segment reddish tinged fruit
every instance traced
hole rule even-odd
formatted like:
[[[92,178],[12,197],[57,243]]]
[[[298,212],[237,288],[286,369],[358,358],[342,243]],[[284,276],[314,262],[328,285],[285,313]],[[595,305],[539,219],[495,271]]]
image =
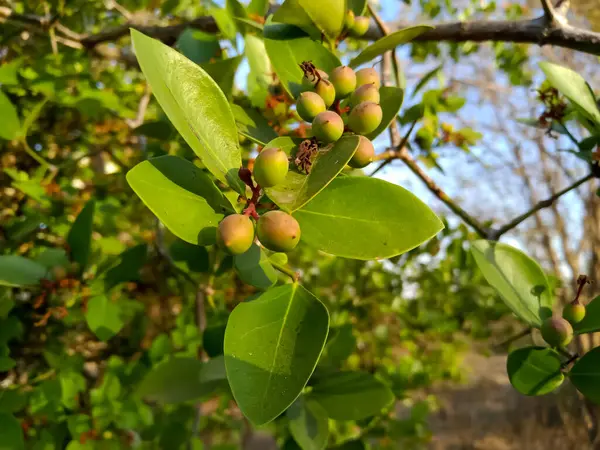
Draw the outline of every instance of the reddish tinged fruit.
[[[355,106],[363,102],[371,102],[379,104],[380,102],[380,96],[379,89],[375,85],[371,84],[366,84],[357,88],[352,94],[350,98],[350,102],[351,106]]]
[[[344,131],[344,124],[342,118],[336,113],[332,111],[325,111],[316,116],[312,123],[312,131],[314,136],[319,140],[326,143],[334,142],[340,139]]]
[[[254,163],[253,172],[255,181],[262,187],[271,187],[283,182],[287,174],[289,167],[288,155],[280,148],[264,148],[259,154]]]
[[[374,131],[381,124],[382,118],[382,109],[378,104],[371,102],[363,102],[353,108],[349,115],[348,124],[349,128],[355,133],[365,135]]]
[[[288,252],[294,249],[299,242],[301,233],[299,224],[292,216],[282,211],[277,210],[267,212],[260,217],[257,224],[257,234],[259,239],[263,246],[270,250],[277,252]]]
[[[563,309],[563,318],[573,325],[577,324],[583,320],[586,314],[586,310],[585,306],[579,303],[573,304],[572,303],[566,305]]]
[[[355,15],[353,11],[352,10],[348,10],[345,20],[345,25],[346,29],[351,30],[354,25],[355,21]]]
[[[357,82],[355,73],[350,67],[346,66],[341,66],[334,69],[331,73],[329,78],[335,89],[336,99],[342,99],[346,97],[353,92],[356,87]]]
[[[326,106],[326,107],[330,107],[333,103],[336,97],[336,91],[332,83],[326,80],[323,80],[315,86],[314,90],[323,100]]]
[[[369,27],[369,18],[364,16],[356,16],[354,20],[354,24],[350,29],[350,34],[355,37],[360,37],[364,35],[368,31]]]
[[[217,244],[228,252],[234,255],[245,253],[251,246],[254,240],[254,225],[249,217],[241,214],[233,214],[224,218],[219,224],[217,228]]]
[[[563,347],[569,344],[573,338],[573,329],[570,323],[562,317],[551,317],[544,321],[540,329],[543,338],[551,347]]]
[[[359,144],[353,156],[349,162],[350,167],[355,168],[361,168],[365,167],[372,162],[375,154],[375,150],[373,145],[371,141],[367,138],[363,136],[360,136]]]
[[[326,106],[323,98],[314,92],[307,91],[300,94],[298,98],[296,108],[298,113],[303,120],[310,122],[320,113],[326,111]]]
[[[363,68],[356,72],[357,87],[367,84],[374,84],[377,89],[381,87],[380,79],[378,74],[376,70],[372,68]]]

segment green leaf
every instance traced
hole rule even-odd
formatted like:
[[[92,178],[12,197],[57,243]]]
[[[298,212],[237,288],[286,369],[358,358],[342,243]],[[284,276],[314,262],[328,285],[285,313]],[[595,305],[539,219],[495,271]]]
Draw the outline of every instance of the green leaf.
[[[314,31],[314,24],[311,18],[300,3],[300,0],[285,0],[272,16],[272,22],[278,22],[298,27],[310,33]]]
[[[268,30],[271,26],[265,27],[265,46],[275,72],[279,78],[285,90],[295,99],[303,90],[302,83],[303,73],[299,66],[301,62],[310,60],[319,69],[329,72],[336,67],[341,65],[340,60],[319,42],[313,40],[309,37],[301,36],[288,39],[279,39],[275,36],[271,38]]]
[[[235,42],[237,31],[237,25],[235,21],[227,9],[216,5],[208,9],[208,15],[213,17],[219,29],[225,38],[229,39],[235,48]]]
[[[212,79],[217,83],[219,87],[228,98],[231,98],[233,94],[233,90],[235,74],[242,59],[241,55],[215,62],[202,64],[201,66]]]
[[[583,320],[573,326],[575,334],[580,334],[591,333],[595,332],[600,331],[600,295],[589,302],[586,306],[586,314]]]
[[[590,119],[600,128],[600,114],[593,91],[587,82],[576,72],[568,68],[548,62],[541,62],[540,66],[546,75],[549,83],[568,99],[578,110]]]
[[[410,42],[416,37],[433,28],[432,26],[420,25],[399,30],[384,37],[378,40],[366,48],[358,55],[350,61],[350,67],[357,67],[378,57],[402,44]]]
[[[170,247],[170,253],[174,261],[183,262],[186,264],[189,271],[201,273],[206,273],[210,271],[210,257],[205,247],[190,244],[184,241],[177,239]]]
[[[249,5],[247,9],[248,14],[254,14],[263,17],[266,15],[269,7],[269,0],[251,0]]]
[[[79,264],[83,271],[87,265],[91,251],[92,234],[95,205],[95,200],[88,201],[75,220],[67,236],[66,241],[69,247],[71,259]]]
[[[357,342],[352,330],[352,325],[347,324],[340,327],[333,333],[333,337],[328,340],[320,360],[319,364],[326,366],[339,366],[355,351]]]
[[[588,352],[580,359],[576,362],[569,373],[569,377],[574,386],[588,399],[600,405],[600,347],[596,347]]]
[[[493,286],[499,293],[508,307],[521,319],[532,326],[539,327],[544,319],[552,315],[553,296],[546,276],[537,262],[522,252],[508,245],[491,241],[480,240],[473,243],[471,250],[476,262],[489,284]]]
[[[87,305],[86,320],[89,327],[100,340],[106,341],[113,337],[122,329],[125,324],[121,316],[121,309],[118,304],[110,300],[104,296],[97,296],[89,300]]]
[[[380,94],[381,98],[380,105],[382,109],[382,120],[378,128],[366,136],[368,139],[373,140],[388,128],[392,121],[394,121],[402,105],[404,97],[404,90],[400,88],[388,86],[380,87]]]
[[[217,391],[227,386],[223,357],[214,358],[204,363],[194,358],[172,357],[154,367],[141,382],[136,393],[146,400],[163,404],[178,403],[212,396]]]
[[[104,276],[105,284],[105,289],[108,290],[121,283],[129,281],[139,281],[139,272],[145,263],[147,258],[148,248],[147,244],[140,244],[123,251],[118,258],[118,263],[109,269]]]
[[[192,163],[177,157],[168,155],[148,160],[139,164],[127,173],[127,179],[131,187],[147,206],[165,225],[174,235],[187,242],[199,245],[209,245],[214,243],[216,238],[216,227],[226,212],[231,209],[226,199],[206,174]]]
[[[333,255],[362,260],[387,258],[401,254],[416,247],[431,238],[443,229],[443,224],[435,214],[413,194],[403,188],[382,180],[365,177],[339,177],[309,203],[293,214],[300,224],[302,232],[302,241],[320,250]]]
[[[289,426],[291,434],[302,450],[321,450],[325,448],[329,435],[328,422],[328,418],[324,410],[317,402],[308,400],[302,394],[287,410],[286,415],[289,420]]]
[[[307,176],[293,167],[288,173],[285,180],[282,184],[265,189],[268,197],[282,209],[291,212],[297,210],[306,204],[326,187],[342,170],[356,151],[359,141],[358,136],[350,135],[343,137],[331,147],[320,150],[312,165],[310,172]],[[275,145],[269,142],[269,148]],[[292,162],[289,166],[295,166]]]
[[[260,289],[265,290],[274,285],[277,280],[277,272],[270,263],[268,258],[262,249],[254,243],[249,250],[243,254],[234,256],[234,265],[240,279],[245,283]]]
[[[394,400],[394,396],[390,388],[367,372],[340,372],[329,375],[325,378],[321,379],[314,385],[309,397],[319,403],[325,410],[329,418],[342,421],[363,419],[377,414],[383,409],[389,406]]]
[[[33,286],[38,284],[42,278],[47,277],[47,268],[43,265],[39,263],[23,257],[15,255],[0,255],[0,285],[17,287],[24,286]]]
[[[507,360],[507,370],[510,382],[516,390],[527,396],[543,395],[552,391],[562,384],[564,380],[564,376],[561,371],[561,361],[557,353],[552,349],[541,347],[526,347],[514,351],[509,354]]]
[[[176,47],[182,54],[197,64],[200,64],[208,62],[214,58],[220,57],[221,49],[218,38],[213,34],[204,33],[204,32],[187,27],[177,40]]]
[[[42,265],[48,269],[50,269],[56,266],[67,267],[69,264],[69,258],[66,251],[61,248],[47,248],[34,259],[34,261]]]
[[[264,25],[255,21],[251,19],[245,18],[237,18],[236,16],[235,20],[253,28],[254,30],[260,32],[258,33],[262,35],[263,29],[264,31]]]
[[[311,19],[318,29],[331,39],[337,38],[340,34],[344,26],[346,11],[346,0],[329,0],[325,6],[321,0],[298,0],[300,5]]]
[[[0,124],[0,139],[12,140],[18,137],[21,129],[21,124],[16,109],[7,96],[0,90],[0,116],[2,120]]]
[[[265,146],[267,142],[271,141],[278,137],[277,133],[270,127],[267,121],[260,112],[259,110],[248,108],[244,108],[236,104],[232,104],[232,109],[239,132],[250,139],[254,142],[260,145]]]
[[[293,284],[270,289],[254,300],[240,303],[230,315],[225,335],[224,347],[227,376],[235,399],[244,415],[255,425],[262,425],[274,419],[289,407],[302,391],[315,367],[326,340],[329,323],[328,311],[322,303],[308,291],[298,284]]]
[[[0,450],[23,450],[25,447],[23,433],[20,423],[12,414],[0,413]]]
[[[241,154],[234,119],[225,96],[216,83],[205,71],[176,51],[156,40],[148,37],[133,29],[131,34],[138,61],[142,70],[148,81],[157,100],[175,127],[208,169],[219,179],[240,193],[244,193],[244,186],[237,174],[241,164]]]
[[[424,75],[420,80],[414,89],[412,93],[412,97],[414,97],[422,88],[426,86],[429,81],[434,77],[443,69],[444,65],[443,63],[442,63]]]
[[[245,7],[241,4],[239,0],[225,0],[225,6],[230,16],[235,19],[240,18],[248,18],[248,14],[246,11]],[[239,31],[243,34],[246,28],[244,24],[240,22],[236,22],[237,27]]]
[[[269,58],[266,52],[264,40],[254,35],[247,35],[245,39],[245,53],[249,64],[248,85],[248,93],[253,106],[256,107],[264,107],[269,91],[269,87],[273,81],[272,72],[273,72]]]
[[[348,10],[350,10],[354,12],[355,16],[363,16],[365,13],[367,9],[367,0],[348,0],[347,3]]]
[[[13,60],[7,63],[0,65],[0,84],[5,85],[19,85],[18,71],[26,58],[20,57]]]

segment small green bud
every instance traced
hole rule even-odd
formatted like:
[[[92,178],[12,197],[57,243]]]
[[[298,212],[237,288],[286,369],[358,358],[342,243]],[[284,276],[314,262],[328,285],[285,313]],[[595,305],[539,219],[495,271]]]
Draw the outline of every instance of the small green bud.
[[[585,306],[579,303],[575,304],[570,303],[566,305],[563,309],[563,318],[573,325],[577,324],[583,320],[586,314],[586,310]]]
[[[345,25],[346,29],[350,30],[353,28],[355,21],[355,16],[353,11],[352,10],[348,10],[345,20]]]
[[[236,255],[244,253],[250,248],[254,240],[254,225],[249,217],[241,214],[233,214],[224,218],[219,224],[217,228],[217,244],[231,254]]]
[[[331,143],[340,139],[344,131],[344,124],[342,118],[336,113],[332,111],[325,111],[316,116],[312,123],[312,131],[314,136],[319,140],[326,143]]]
[[[375,154],[375,150],[373,145],[371,141],[367,138],[363,136],[359,136],[359,144],[354,154],[349,162],[350,167],[355,168],[361,168],[365,167],[372,162]]]
[[[299,224],[292,216],[282,211],[276,210],[267,212],[260,217],[257,224],[257,234],[259,239],[263,246],[270,250],[277,252],[288,252],[294,249],[299,242],[301,233]]]
[[[558,317],[551,317],[544,321],[540,329],[543,338],[551,347],[563,347],[569,344],[573,338],[573,329],[570,323],[565,319]]]
[[[350,34],[355,37],[360,37],[364,35],[368,31],[369,27],[369,18],[364,16],[356,16],[354,20],[354,24],[350,29]]]
[[[363,102],[371,102],[379,104],[380,102],[380,96],[379,89],[375,85],[371,84],[365,84],[358,87],[352,94],[350,98],[350,102],[351,106],[355,106]]]
[[[318,78],[313,76],[309,74],[307,78],[306,74],[303,77],[302,81],[302,85],[305,90],[313,90],[314,87],[318,81]],[[317,72],[320,74],[321,78],[326,80],[330,77],[328,75],[325,71],[318,69],[317,68]]]
[[[321,96],[314,92],[307,91],[300,94],[297,101],[296,109],[301,118],[307,122],[311,122],[319,113],[324,112],[327,108],[323,99]]]
[[[355,133],[365,135],[374,131],[381,124],[382,118],[382,109],[378,104],[371,102],[363,102],[352,109],[349,116],[348,123],[349,128]]]
[[[323,100],[327,108],[332,105],[336,97],[336,91],[333,84],[329,81],[324,79],[315,86],[314,90]]]
[[[260,152],[255,161],[253,171],[253,175],[256,182],[262,187],[271,187],[283,182],[287,174],[289,167],[288,155],[280,148],[265,148]]]
[[[380,78],[376,70],[372,68],[364,68],[356,71],[357,88],[366,84],[374,84],[376,88],[380,89],[381,85]]]
[[[356,74],[350,67],[346,66],[339,66],[332,71],[330,75],[330,80],[334,87],[336,95],[336,99],[342,99],[346,97],[353,92],[356,87]]]

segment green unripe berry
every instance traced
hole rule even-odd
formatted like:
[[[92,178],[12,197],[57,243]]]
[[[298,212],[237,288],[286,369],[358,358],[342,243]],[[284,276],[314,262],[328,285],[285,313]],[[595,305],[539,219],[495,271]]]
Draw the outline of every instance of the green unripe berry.
[[[345,18],[345,25],[346,29],[350,30],[353,28],[355,21],[355,16],[353,11],[352,10],[348,10],[348,11]]]
[[[219,224],[217,228],[217,244],[231,254],[236,255],[244,253],[250,248],[254,240],[254,225],[249,217],[241,214],[233,214],[224,218]]]
[[[323,100],[327,108],[332,105],[336,97],[336,91],[333,85],[330,81],[322,79],[315,87],[314,90]]]
[[[306,76],[308,75],[305,74],[302,79],[302,85],[305,90],[312,90],[315,86],[318,81],[318,78],[311,75]],[[317,71],[321,77],[321,78],[326,80],[329,78],[328,74],[324,71],[317,69]]]
[[[353,168],[361,168],[365,167],[372,162],[375,154],[375,150],[373,145],[371,141],[367,138],[363,136],[359,136],[359,144],[354,154],[348,164]]]
[[[357,82],[355,73],[350,67],[346,66],[339,66],[332,71],[329,78],[335,89],[336,99],[342,99],[346,97],[353,92],[356,87]]]
[[[379,104],[380,102],[380,96],[379,89],[375,85],[371,84],[364,84],[366,85],[359,86],[352,94],[350,98],[350,103],[353,107],[363,102],[371,102]]]
[[[569,344],[573,338],[573,329],[570,323],[565,319],[558,317],[551,317],[544,321],[540,329],[543,338],[551,347],[563,347]]]
[[[254,162],[253,175],[256,182],[262,187],[271,187],[279,184],[283,182],[288,172],[289,166],[288,155],[280,148],[264,148],[259,154]]]
[[[355,37],[360,37],[364,35],[368,31],[369,27],[369,18],[364,16],[356,16],[353,25],[350,29],[350,34]]]
[[[52,275],[55,281],[60,281],[66,278],[68,274],[67,269],[62,266],[53,266],[51,270]]]
[[[314,92],[307,91],[300,94],[297,100],[296,109],[301,118],[306,121],[311,122],[319,113],[324,112],[327,108],[323,99],[321,96]]]
[[[332,111],[325,111],[316,116],[312,123],[312,131],[314,136],[319,140],[325,143],[331,143],[340,139],[344,131],[344,124],[342,118],[336,113]]]
[[[301,233],[299,224],[292,216],[282,211],[277,210],[267,212],[260,217],[257,224],[257,234],[259,239],[263,246],[270,250],[277,252],[288,252],[294,249],[299,242]]]
[[[363,102],[353,108],[349,115],[348,124],[349,128],[355,133],[365,135],[374,131],[381,124],[382,118],[382,109],[378,104],[371,102]]]
[[[582,321],[586,314],[586,309],[584,305],[579,303],[575,304],[567,304],[563,309],[563,318],[573,325],[578,323]]]
[[[356,80],[357,80],[356,84],[357,88],[366,84],[374,84],[378,90],[381,86],[380,78],[376,70],[372,68],[364,68],[356,71]]]

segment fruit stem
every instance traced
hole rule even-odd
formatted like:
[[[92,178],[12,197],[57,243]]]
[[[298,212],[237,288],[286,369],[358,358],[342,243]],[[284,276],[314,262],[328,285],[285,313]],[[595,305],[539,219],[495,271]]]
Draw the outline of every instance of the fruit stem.
[[[577,280],[577,284],[579,285],[577,292],[577,293],[574,299],[571,303],[572,305],[576,305],[580,304],[580,303],[579,299],[585,285],[591,283],[586,275],[580,275]]]
[[[296,282],[298,281],[300,277],[298,272],[295,272],[289,268],[285,266],[271,261],[272,266],[279,271],[288,276],[292,279],[292,281]]]

